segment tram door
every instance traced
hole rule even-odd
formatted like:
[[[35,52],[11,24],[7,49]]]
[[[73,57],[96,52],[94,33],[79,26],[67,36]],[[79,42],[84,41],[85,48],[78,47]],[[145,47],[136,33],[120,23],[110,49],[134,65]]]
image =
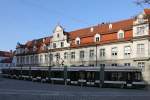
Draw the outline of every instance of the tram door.
[[[127,80],[126,78],[128,84],[129,82],[131,85],[132,81],[132,73],[130,72],[125,73],[127,74],[127,78],[126,76]]]
[[[84,71],[79,71],[79,80],[86,80],[86,72]]]
[[[87,82],[94,82],[94,76],[95,78],[94,72],[91,71],[92,72],[88,71],[90,72],[87,72],[86,77]]]

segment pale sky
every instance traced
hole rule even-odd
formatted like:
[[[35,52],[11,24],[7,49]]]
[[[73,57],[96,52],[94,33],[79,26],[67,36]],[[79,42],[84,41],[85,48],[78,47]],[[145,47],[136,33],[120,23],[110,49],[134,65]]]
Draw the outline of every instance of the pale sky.
[[[112,22],[130,18],[134,16],[143,11],[143,9],[148,6],[140,7],[142,6],[137,6],[134,2],[134,0],[0,0],[0,50],[8,50],[13,49],[14,51],[17,43],[17,42],[24,43],[30,40],[48,36],[52,35],[52,32],[55,27],[58,23],[64,27],[66,31],[72,31],[76,29],[88,27],[92,25],[96,25],[101,23],[104,22]]]

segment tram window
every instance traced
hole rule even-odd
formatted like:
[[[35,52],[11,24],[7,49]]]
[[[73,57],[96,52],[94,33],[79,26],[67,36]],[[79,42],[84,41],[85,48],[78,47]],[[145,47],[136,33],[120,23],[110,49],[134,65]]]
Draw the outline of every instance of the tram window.
[[[100,67],[105,67],[105,64],[100,64]]]
[[[53,73],[53,77],[56,78],[63,78],[63,72],[61,71],[57,72],[59,71],[54,71]]]
[[[94,64],[89,64],[90,67],[94,67]]]
[[[135,79],[136,81],[140,81],[141,79],[141,73],[135,73]]]

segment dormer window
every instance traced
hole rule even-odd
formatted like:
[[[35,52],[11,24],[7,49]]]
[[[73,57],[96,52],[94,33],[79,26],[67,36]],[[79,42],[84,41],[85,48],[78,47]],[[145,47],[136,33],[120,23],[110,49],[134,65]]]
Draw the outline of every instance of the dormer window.
[[[92,28],[91,26],[90,31],[93,32],[94,30],[93,26]]]
[[[100,34],[96,34],[94,40],[95,42],[99,42],[100,40]]]
[[[33,51],[36,51],[37,49],[35,45],[33,48]]]
[[[141,24],[139,23],[144,23],[144,16],[141,14],[140,14],[137,19],[138,23]]]
[[[109,29],[112,29],[112,24],[109,24]]]
[[[25,53],[27,53],[29,51],[28,48],[25,48]]]
[[[78,36],[75,40],[75,44],[78,45],[80,45],[80,38]]]
[[[120,39],[124,38],[124,31],[123,30],[119,30],[117,34],[118,35],[118,39]]]
[[[43,44],[45,42],[45,38],[43,38]]]

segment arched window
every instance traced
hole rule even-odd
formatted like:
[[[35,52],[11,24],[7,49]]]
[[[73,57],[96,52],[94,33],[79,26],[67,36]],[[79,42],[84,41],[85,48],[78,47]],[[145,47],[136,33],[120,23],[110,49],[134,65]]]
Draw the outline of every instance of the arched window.
[[[94,37],[94,41],[97,42],[101,41],[100,40],[100,34],[96,34]]]
[[[124,37],[124,31],[123,30],[119,30],[117,34],[118,38],[119,39],[125,38]]]
[[[80,44],[80,38],[78,36],[75,40],[75,44],[78,45]]]
[[[37,47],[35,46],[33,46],[33,51],[36,51],[37,49]]]

